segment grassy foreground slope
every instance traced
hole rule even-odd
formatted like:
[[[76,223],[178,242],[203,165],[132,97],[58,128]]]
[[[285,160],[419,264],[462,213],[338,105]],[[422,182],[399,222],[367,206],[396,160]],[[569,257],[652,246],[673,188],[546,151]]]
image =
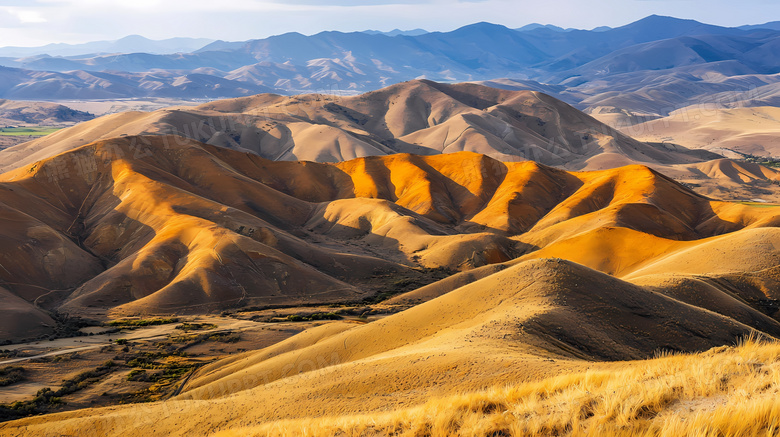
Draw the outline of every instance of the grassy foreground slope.
[[[380,414],[326,417],[314,419],[284,421],[258,426],[227,430],[217,433],[217,437],[252,436],[326,436],[337,435],[358,436],[385,435],[408,436],[537,436],[560,435],[627,436],[760,436],[777,435],[780,425],[780,344],[749,340],[736,347],[720,347],[695,355],[670,355],[651,360],[625,363],[620,370],[595,370],[553,377],[536,382],[516,384],[431,400],[419,406]]]
[[[638,405],[634,411],[629,403],[595,400],[574,415],[582,421],[604,409],[604,421],[646,420],[639,412],[647,398],[653,407],[655,374],[679,375],[693,360],[681,359],[666,367],[622,360],[647,358],[662,350],[704,351],[760,334],[743,323],[567,261],[531,259],[397,314],[366,324],[337,323],[321,326],[259,351],[251,351],[202,367],[187,381],[181,394],[165,402],[82,410],[20,420],[0,425],[0,434],[78,435],[90,429],[103,436],[136,435],[204,435],[251,426],[289,423],[290,429],[278,428],[281,435],[310,435],[334,435],[333,424],[308,422],[310,418],[368,415],[361,419],[333,419],[336,425],[346,427],[346,435],[364,435],[361,427],[376,424],[380,426],[365,435],[392,435],[391,429],[409,430],[412,435],[432,435],[435,426],[437,435],[449,435],[465,425],[462,435],[476,435],[477,419],[490,421],[502,417],[505,434],[494,434],[501,429],[485,427],[483,435],[512,435],[511,426],[535,426],[522,408],[530,410],[549,426],[539,425],[543,434],[574,429],[555,422],[571,415],[561,402],[571,393],[548,399],[574,387],[583,399],[630,383],[651,384],[628,395]],[[526,384],[525,397],[498,389],[477,396],[502,396],[494,402],[486,400],[478,407],[457,408],[464,398],[446,399],[452,396]],[[725,391],[741,382],[737,379],[717,379],[711,390]],[[729,371],[718,373],[723,364],[716,361],[713,378],[728,377]],[[778,337],[777,322],[767,319],[766,329]],[[590,371],[592,376],[583,379],[560,377]],[[559,378],[551,384],[561,389],[544,389],[550,378]],[[747,357],[739,366],[762,360]],[[697,376],[705,386],[712,385],[704,376]],[[771,389],[772,373],[764,381]],[[670,405],[674,398],[664,399],[663,407]],[[685,379],[674,384],[684,386],[691,382]],[[438,406],[429,399],[444,399]],[[519,399],[518,411],[511,399]]]

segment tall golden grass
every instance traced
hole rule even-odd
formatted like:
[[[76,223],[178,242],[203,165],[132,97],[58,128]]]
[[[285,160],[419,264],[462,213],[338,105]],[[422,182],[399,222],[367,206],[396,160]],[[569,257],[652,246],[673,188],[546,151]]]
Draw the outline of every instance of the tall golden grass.
[[[385,413],[282,421],[220,432],[219,437],[246,436],[369,436],[382,435],[405,436],[538,436],[561,435],[584,436],[757,436],[780,435],[780,344],[751,337],[734,347],[722,347],[698,354],[666,354],[650,360],[625,363],[625,368],[616,371],[590,370],[583,373],[563,375],[536,382],[431,400],[417,407]]]

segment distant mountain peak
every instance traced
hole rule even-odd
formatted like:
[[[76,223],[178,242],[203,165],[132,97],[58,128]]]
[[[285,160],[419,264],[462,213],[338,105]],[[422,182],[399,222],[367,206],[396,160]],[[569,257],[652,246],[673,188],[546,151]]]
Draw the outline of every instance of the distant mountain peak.
[[[294,32],[246,41],[208,41],[199,47],[196,40],[181,37],[156,42],[140,35],[129,35],[117,41],[106,41],[76,46],[50,46],[32,53],[16,48],[0,48],[0,65],[20,69],[3,80],[12,86],[0,87],[0,96],[26,99],[136,97],[146,96],[233,97],[271,90],[287,93],[337,89],[351,93],[373,90],[416,77],[448,82],[490,80],[506,77],[525,79],[574,88],[600,77],[618,74],[697,68],[725,74],[776,74],[780,69],[780,56],[776,55],[776,39],[770,29],[750,30],[713,26],[695,21],[659,15],[652,15],[618,28],[574,29],[547,24],[533,23],[514,30],[500,24],[482,21],[448,31],[427,32],[422,29],[405,30],[327,31],[308,36]],[[176,78],[192,72],[210,75],[184,87]]]
[[[470,28],[487,27],[491,27],[495,28],[498,27],[502,28],[506,28],[506,26],[499,24],[489,22],[485,21],[479,21],[481,22],[477,22],[460,27],[459,29]]]
[[[539,23],[533,23],[514,29],[521,32],[525,32],[540,29],[547,29],[558,32],[567,32],[575,29],[570,28],[566,29],[561,27],[549,24],[544,25]]]
[[[140,41],[153,41],[141,35],[136,34],[132,34],[115,40],[115,42],[123,41],[121,42]]]
[[[758,29],[767,30],[780,30],[780,21],[773,21],[771,22],[763,23],[763,24],[739,26],[738,29],[745,30],[760,30]]]
[[[721,26],[710,25],[691,19],[687,19],[655,14],[653,14],[621,27],[627,27],[639,25],[687,25],[692,27],[695,26],[704,26],[718,28]]]
[[[456,33],[467,31],[513,31],[513,30],[503,25],[483,21],[463,26],[451,32]]]
[[[410,30],[401,30],[397,28],[387,32],[376,30],[366,30],[361,32],[363,33],[373,35],[397,36],[417,36],[425,34],[430,33],[430,32],[424,29],[418,28]]]

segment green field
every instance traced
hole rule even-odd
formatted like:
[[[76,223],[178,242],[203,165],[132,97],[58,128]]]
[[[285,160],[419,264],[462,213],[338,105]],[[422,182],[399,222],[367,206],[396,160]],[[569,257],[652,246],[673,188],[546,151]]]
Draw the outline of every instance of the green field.
[[[60,130],[62,128],[52,127],[13,127],[11,128],[0,128],[0,136],[44,136]]]
[[[780,206],[780,205],[775,204],[771,203],[751,202],[746,201],[743,201],[739,202],[735,202],[737,203],[748,206],[762,208],[772,208]]]

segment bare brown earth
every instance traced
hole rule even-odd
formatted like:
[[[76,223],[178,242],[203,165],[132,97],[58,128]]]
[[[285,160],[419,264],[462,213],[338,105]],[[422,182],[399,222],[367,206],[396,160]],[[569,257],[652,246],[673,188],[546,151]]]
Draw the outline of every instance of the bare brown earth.
[[[163,324],[143,327],[92,326],[81,329],[80,336],[2,346],[0,350],[0,369],[23,367],[23,380],[0,389],[0,404],[8,405],[32,400],[40,390],[45,388],[58,389],[66,381],[110,363],[107,373],[101,377],[87,379],[72,393],[65,395],[62,404],[45,408],[68,411],[124,403],[142,402],[168,398],[180,388],[183,380],[198,366],[248,350],[260,349],[279,342],[321,322],[293,322],[263,323],[218,316],[199,316],[158,319]],[[3,420],[9,420],[8,411],[1,409]]]
[[[0,136],[0,150],[4,149],[37,139],[36,137],[28,136]]]

